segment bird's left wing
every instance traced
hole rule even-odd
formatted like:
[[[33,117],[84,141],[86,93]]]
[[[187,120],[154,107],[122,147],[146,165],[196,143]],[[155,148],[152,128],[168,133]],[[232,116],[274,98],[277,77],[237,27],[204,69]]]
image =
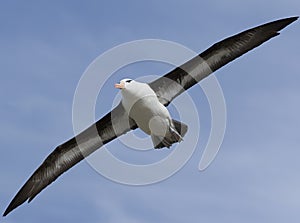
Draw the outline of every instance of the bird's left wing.
[[[213,72],[258,46],[272,38],[279,35],[279,31],[298,19],[298,17],[291,17],[267,23],[247,30],[238,34],[225,39],[215,44],[197,56],[171,71],[162,77],[150,83],[150,87],[155,91],[161,103],[167,106],[174,98],[206,77]]]
[[[87,156],[92,153],[103,145],[111,141],[117,137],[137,127],[134,121],[128,117],[121,103],[118,106],[84,131],[75,137],[57,147],[45,160],[41,165],[33,174],[15,196],[7,208],[3,216],[5,216],[14,209],[21,205],[26,201],[30,202],[37,194],[54,181],[62,174]]]

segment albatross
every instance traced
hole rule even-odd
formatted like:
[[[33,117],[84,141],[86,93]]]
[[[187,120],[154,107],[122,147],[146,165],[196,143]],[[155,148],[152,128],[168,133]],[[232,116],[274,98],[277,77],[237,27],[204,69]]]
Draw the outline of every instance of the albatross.
[[[121,80],[119,84],[115,84],[115,87],[121,89],[122,97],[121,103],[125,111],[129,118],[133,120],[139,128],[147,134],[151,136],[153,143],[154,148],[156,149],[165,147],[169,148],[172,144],[176,142],[180,142],[187,131],[187,125],[184,124],[171,118],[170,114],[166,107],[160,102],[155,92],[148,84],[139,82],[127,78],[122,80]]]
[[[187,126],[180,122],[172,119],[166,107],[170,104],[173,99],[218,69],[256,47],[276,36],[280,34],[278,32],[299,18],[297,17],[291,17],[270,22],[247,30],[218,42],[197,56],[188,61],[181,66],[172,70],[165,75],[148,84],[129,79],[124,79],[114,86],[122,91],[122,100],[113,110],[79,134],[62,144],[56,147],[54,151],[48,156],[21,188],[8,206],[3,215],[5,216],[26,201],[31,202],[40,192],[54,181],[62,174],[89,155],[98,149],[103,145],[108,143],[131,130],[139,128],[146,133],[151,136],[155,148],[169,147],[173,144],[182,141],[184,136],[187,131]]]

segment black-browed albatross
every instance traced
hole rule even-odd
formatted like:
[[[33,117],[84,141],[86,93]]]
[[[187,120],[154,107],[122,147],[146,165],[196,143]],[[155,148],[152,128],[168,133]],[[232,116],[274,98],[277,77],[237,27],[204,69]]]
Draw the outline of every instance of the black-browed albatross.
[[[161,108],[154,111],[149,111],[144,107],[147,116],[153,115],[153,117],[148,117],[148,123],[143,120],[138,110],[142,106],[134,106],[130,109],[132,102],[126,93],[122,93],[123,97],[119,105],[106,115],[77,136],[60,145],[49,155],[18,192],[9,205],[3,215],[5,216],[20,205],[26,201],[30,202],[46,187],[54,181],[63,173],[102,146],[123,134],[138,127],[151,135],[155,148],[168,147],[174,143],[181,140],[187,130],[187,126],[177,121],[171,119],[169,113],[165,107],[176,97],[184,91],[188,89],[218,69],[268,40],[278,35],[280,30],[298,19],[298,17],[291,17],[271,22],[245,31],[231,37],[225,39],[215,44],[194,58],[171,71],[162,77],[148,84],[138,82],[127,79],[123,80],[114,87],[126,89],[126,84],[128,89],[121,92],[127,92],[130,86],[139,85],[143,85],[150,91],[150,101]],[[163,122],[162,126],[157,125],[161,121]],[[155,92],[156,99],[153,98]]]
[[[148,84],[138,82],[127,78],[122,80],[121,80],[119,84],[115,84],[115,87],[122,90],[122,99],[121,103],[128,117],[134,121],[139,128],[147,134],[151,136],[153,142],[154,148],[161,148],[165,147],[169,148],[172,144],[176,142],[180,142],[187,131],[187,125],[180,122],[172,119],[169,112],[166,107],[162,104],[154,91]],[[128,123],[130,122],[128,119]],[[111,124],[115,125],[114,123]]]

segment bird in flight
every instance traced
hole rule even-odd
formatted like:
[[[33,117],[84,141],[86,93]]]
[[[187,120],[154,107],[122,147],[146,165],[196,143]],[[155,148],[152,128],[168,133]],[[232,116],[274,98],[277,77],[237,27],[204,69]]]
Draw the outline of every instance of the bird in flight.
[[[114,85],[122,91],[122,100],[114,109],[75,137],[60,145],[51,153],[37,169],[18,192],[12,200],[2,216],[5,216],[26,201],[30,202],[45,188],[54,181],[62,174],[89,155],[98,149],[103,145],[108,143],[131,130],[139,128],[151,137],[155,149],[169,147],[173,144],[182,141],[187,131],[187,125],[172,119],[166,107],[168,106],[173,99],[218,69],[249,51],[276,36],[280,34],[278,32],[299,18],[297,17],[290,17],[271,22],[252,28],[223,40],[215,44],[197,56],[150,83],[142,83],[129,79],[124,79]]]

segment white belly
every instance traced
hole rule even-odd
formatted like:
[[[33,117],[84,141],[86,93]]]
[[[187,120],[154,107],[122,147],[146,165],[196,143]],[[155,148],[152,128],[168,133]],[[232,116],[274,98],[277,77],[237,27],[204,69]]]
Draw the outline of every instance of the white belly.
[[[126,111],[131,118],[135,121],[139,128],[147,134],[151,135],[152,134],[159,136],[165,136],[165,133],[168,131],[171,121],[170,115],[168,111],[165,106],[160,103],[154,91],[150,87],[149,85],[142,83],[135,83],[137,87],[132,91],[129,89],[122,91],[122,103]]]
[[[139,128],[147,134],[151,135],[152,134],[161,136],[165,136],[165,134],[169,127],[171,118],[169,113],[165,106],[160,103],[156,96],[147,96],[142,98],[138,100],[134,103],[126,103],[126,99],[122,101],[124,107],[128,114],[137,124]]]

